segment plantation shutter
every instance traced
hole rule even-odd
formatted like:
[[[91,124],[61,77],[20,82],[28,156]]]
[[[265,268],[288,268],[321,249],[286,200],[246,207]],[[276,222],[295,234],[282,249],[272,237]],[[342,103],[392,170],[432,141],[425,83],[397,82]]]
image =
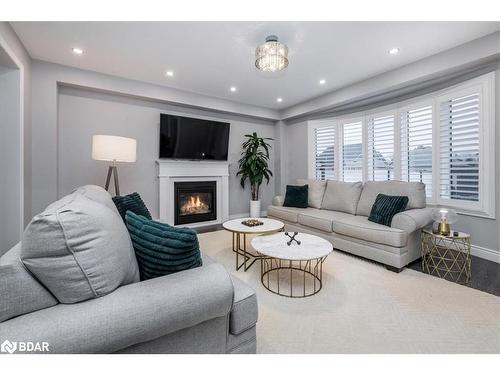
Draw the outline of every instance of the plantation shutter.
[[[335,178],[335,134],[336,130],[334,126],[324,127],[316,128],[314,137],[315,141],[315,177],[320,180],[333,179]]]
[[[367,129],[368,137],[367,136],[368,170],[368,180],[377,181],[391,180],[394,179],[394,115],[388,115],[390,116],[376,117],[369,118]]]
[[[362,121],[342,125],[343,126],[342,147],[342,180],[344,181],[353,182],[362,181],[363,161],[362,138]]]
[[[432,197],[432,148],[433,126],[433,114],[432,105],[402,112],[400,120],[401,130],[401,179],[405,181],[412,181],[423,182],[426,186],[426,197]]]
[[[479,165],[480,161],[479,144],[479,94],[475,93],[466,96],[454,97],[440,103],[440,111],[439,115],[440,129],[440,197],[446,199],[479,202]]]

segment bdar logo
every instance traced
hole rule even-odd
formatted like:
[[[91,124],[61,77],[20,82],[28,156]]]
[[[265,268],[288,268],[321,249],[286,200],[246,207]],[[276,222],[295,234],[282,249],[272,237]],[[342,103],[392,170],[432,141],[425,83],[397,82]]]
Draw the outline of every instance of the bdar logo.
[[[0,348],[1,352],[7,352],[11,354],[13,354],[17,349],[17,343],[15,342],[11,342],[8,340],[6,340],[1,344]]]

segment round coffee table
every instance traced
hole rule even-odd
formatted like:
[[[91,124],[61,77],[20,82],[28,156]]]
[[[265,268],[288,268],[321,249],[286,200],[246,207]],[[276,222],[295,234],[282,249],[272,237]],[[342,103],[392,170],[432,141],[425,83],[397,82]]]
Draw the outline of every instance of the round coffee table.
[[[274,293],[285,297],[298,298],[309,297],[319,292],[322,287],[322,264],[333,249],[332,243],[318,236],[302,233],[284,232],[270,235],[259,236],[253,239],[251,243],[255,250],[263,255],[261,266],[261,281],[264,287]]]
[[[284,223],[275,219],[263,218],[257,218],[264,224],[252,227],[242,224],[243,221],[251,219],[249,218],[241,218],[227,221],[222,224],[223,228],[228,231],[232,232],[232,249],[236,254],[236,270],[239,270],[242,266],[246,272],[257,260],[263,258],[258,254],[248,252],[246,246],[246,234],[268,234],[280,231],[284,229]],[[243,262],[239,265],[239,258],[240,254],[243,258]],[[250,258],[252,260],[249,264]]]

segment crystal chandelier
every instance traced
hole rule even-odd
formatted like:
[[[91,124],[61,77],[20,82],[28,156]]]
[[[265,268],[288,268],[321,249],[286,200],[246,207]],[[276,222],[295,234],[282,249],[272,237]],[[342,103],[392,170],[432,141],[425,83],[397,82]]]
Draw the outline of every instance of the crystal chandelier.
[[[285,69],[288,65],[288,47],[285,45],[279,42],[277,36],[272,35],[267,37],[266,38],[266,42],[256,48],[255,55],[255,65],[257,69],[266,72],[276,72]]]

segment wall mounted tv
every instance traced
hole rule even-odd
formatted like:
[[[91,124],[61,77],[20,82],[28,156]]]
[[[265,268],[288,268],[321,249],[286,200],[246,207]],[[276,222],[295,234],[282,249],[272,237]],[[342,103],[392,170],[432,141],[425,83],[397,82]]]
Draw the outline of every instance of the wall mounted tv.
[[[228,149],[230,124],[228,123],[164,114],[160,114],[160,147],[159,158],[165,158],[199,160],[227,160],[228,156]]]

